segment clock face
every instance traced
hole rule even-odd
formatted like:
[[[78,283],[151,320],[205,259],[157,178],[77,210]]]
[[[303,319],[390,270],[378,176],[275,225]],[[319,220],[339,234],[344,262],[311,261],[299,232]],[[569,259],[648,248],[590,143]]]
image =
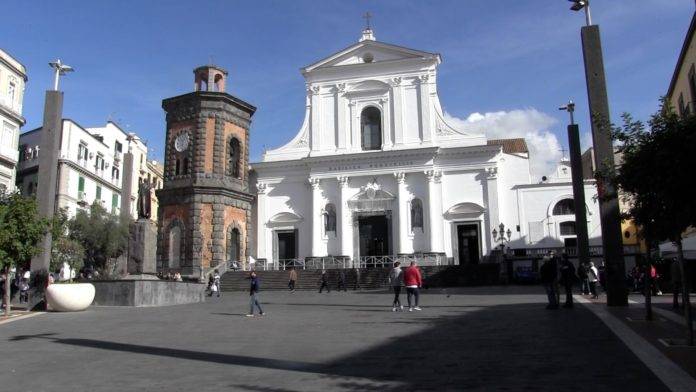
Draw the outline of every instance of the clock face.
[[[175,142],[175,148],[178,152],[182,152],[186,150],[188,148],[189,142],[189,136],[188,132],[184,132],[182,133],[176,137]]]

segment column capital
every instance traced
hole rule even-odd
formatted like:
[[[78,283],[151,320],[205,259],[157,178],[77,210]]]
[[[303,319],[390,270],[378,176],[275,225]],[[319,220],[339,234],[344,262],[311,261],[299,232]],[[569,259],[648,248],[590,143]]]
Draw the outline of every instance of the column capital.
[[[318,178],[309,178],[308,180],[313,190],[318,190],[320,187],[321,180]]]
[[[259,194],[265,194],[267,191],[267,184],[262,182],[258,182],[256,185],[258,195]]]
[[[485,169],[486,177],[487,179],[491,180],[497,178],[498,168],[496,167],[490,167]]]
[[[350,182],[350,177],[346,176],[340,176],[336,178],[339,184],[340,188],[344,188],[347,187]]]
[[[396,179],[398,184],[403,184],[405,183],[406,173],[402,171],[400,172],[396,172],[395,171],[394,176]]]
[[[421,84],[426,84],[428,81],[430,77],[430,75],[428,74],[423,74],[418,76],[418,79]]]
[[[338,83],[334,86],[335,88],[337,93],[344,93],[346,90],[346,83]]]
[[[440,170],[432,169],[431,170],[427,170],[424,172],[428,181],[434,183],[440,183],[441,181],[441,177],[442,173]]]
[[[389,80],[389,84],[393,87],[397,87],[401,85],[402,79],[401,77],[394,77]]]

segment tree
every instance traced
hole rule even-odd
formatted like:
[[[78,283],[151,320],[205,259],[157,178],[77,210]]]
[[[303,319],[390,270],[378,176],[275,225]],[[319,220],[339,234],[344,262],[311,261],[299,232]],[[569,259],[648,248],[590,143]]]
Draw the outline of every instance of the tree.
[[[628,197],[629,207],[624,217],[633,219],[641,229],[641,233],[648,243],[667,240],[673,242],[677,248],[678,261],[684,278],[683,293],[687,319],[689,344],[693,346],[693,332],[688,294],[688,287],[684,266],[682,244],[682,234],[690,227],[696,226],[696,189],[693,185],[694,179],[693,171],[696,167],[696,115],[678,116],[663,98],[660,110],[652,116],[648,123],[648,129],[641,121],[636,121],[628,114],[624,114],[622,127],[612,127],[612,135],[618,146],[618,152],[622,154],[622,163],[615,175],[611,176],[605,172],[598,174],[606,180],[612,181]]]
[[[79,242],[66,236],[62,236],[53,240],[51,264],[52,269],[59,269],[66,264],[70,267],[70,281],[72,281],[72,271],[77,271],[83,266],[84,262],[85,250]]]
[[[94,203],[90,208],[89,212],[80,210],[67,224],[69,238],[79,243],[84,249],[84,257],[86,262],[90,265],[99,268],[103,268],[108,259],[119,257],[126,249],[128,244],[129,228],[129,222],[120,220],[117,216],[108,213],[101,205]]]
[[[5,317],[9,316],[11,310],[10,301],[10,272],[11,268],[25,265],[29,263],[32,257],[40,253],[41,249],[39,245],[41,239],[51,225],[49,221],[39,216],[37,203],[34,198],[26,198],[17,193],[0,196],[0,265],[4,266],[6,277],[4,300],[6,306]]]

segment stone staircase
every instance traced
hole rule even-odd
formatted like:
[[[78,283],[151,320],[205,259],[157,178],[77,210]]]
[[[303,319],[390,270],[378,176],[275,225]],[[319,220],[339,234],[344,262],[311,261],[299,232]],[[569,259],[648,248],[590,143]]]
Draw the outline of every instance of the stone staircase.
[[[382,287],[386,287],[388,279],[389,269],[380,268],[360,269],[360,289],[377,289]],[[257,271],[260,281],[262,291],[267,290],[288,290],[288,283],[289,271]],[[248,276],[249,272],[245,271],[229,271],[221,276],[221,291],[245,291],[249,289],[249,283]],[[320,286],[321,274],[321,270],[297,270],[298,279],[296,283],[296,290],[318,290]],[[356,287],[356,276],[354,270],[350,269],[345,269],[347,289],[352,290]],[[326,271],[329,275],[329,284],[331,290],[336,290],[338,278],[339,269],[330,269]]]

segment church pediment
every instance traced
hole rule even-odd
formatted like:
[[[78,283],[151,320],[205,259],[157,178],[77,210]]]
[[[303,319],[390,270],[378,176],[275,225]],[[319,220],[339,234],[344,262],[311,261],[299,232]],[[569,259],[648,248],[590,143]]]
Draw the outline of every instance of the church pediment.
[[[412,59],[436,59],[439,63],[439,56],[438,54],[415,50],[376,41],[366,40],[353,45],[328,57],[308,66],[302,70],[306,73],[321,68],[325,68],[346,66],[370,63],[388,62]]]
[[[269,223],[272,224],[284,224],[297,223],[302,221],[302,217],[294,213],[290,212],[281,212],[270,218]]]

